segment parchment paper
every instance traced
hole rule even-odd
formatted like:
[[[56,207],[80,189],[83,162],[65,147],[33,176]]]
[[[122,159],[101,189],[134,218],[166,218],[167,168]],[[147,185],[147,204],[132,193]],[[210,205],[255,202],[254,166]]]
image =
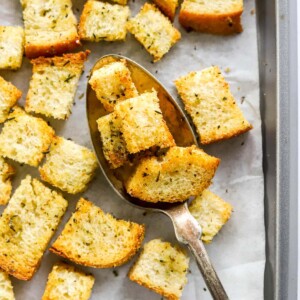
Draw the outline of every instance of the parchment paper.
[[[259,106],[258,63],[256,33],[255,0],[245,0],[245,8],[242,18],[244,29],[242,34],[226,37],[208,35],[193,32],[187,33],[175,20],[175,26],[182,32],[182,40],[159,62],[152,64],[150,56],[129,33],[126,42],[117,42],[85,43],[83,47],[92,51],[80,81],[71,117],[66,121],[56,121],[49,119],[57,134],[72,139],[76,142],[91,148],[90,140],[85,113],[85,97],[78,99],[85,91],[88,72],[97,59],[106,54],[115,53],[125,55],[141,64],[156,76],[174,96],[178,98],[173,82],[179,76],[217,64],[230,84],[232,92],[248,120],[253,124],[254,128],[251,132],[230,140],[203,148],[209,153],[218,157],[222,160],[210,189],[232,204],[235,210],[230,220],[207,248],[210,257],[231,299],[244,300],[263,299],[263,278],[265,258],[265,236],[264,221],[261,124]],[[165,215],[147,213],[144,217],[144,211],[130,207],[116,196],[99,169],[96,177],[83,195],[108,212],[112,212],[115,216],[146,224],[146,241],[160,237],[172,242],[176,242],[172,225]],[[104,269],[80,268],[94,274],[96,280],[93,290],[92,299],[137,299],[142,300],[161,299],[160,296],[130,281],[126,275],[134,260],[117,269],[118,276],[115,276],[112,269]],[[47,250],[43,258],[40,268],[31,281],[25,282],[12,279],[17,300],[30,300],[41,299],[48,275],[54,263],[61,259]],[[211,299],[195,263],[192,258],[187,284],[184,290],[182,300],[204,299]],[[22,15],[19,1],[0,0],[0,25],[22,25]],[[21,70],[15,72],[1,71],[0,75],[11,81],[23,91],[22,105],[25,99],[31,74],[31,66],[28,60],[24,59]],[[13,163],[18,172],[13,181],[14,190],[22,179],[28,172],[39,179],[38,169]],[[52,242],[56,238],[71,214],[80,195],[72,196],[64,194],[69,201],[68,210]],[[134,16],[144,2],[137,0],[129,4]],[[73,1],[74,12],[79,16],[85,1]]]

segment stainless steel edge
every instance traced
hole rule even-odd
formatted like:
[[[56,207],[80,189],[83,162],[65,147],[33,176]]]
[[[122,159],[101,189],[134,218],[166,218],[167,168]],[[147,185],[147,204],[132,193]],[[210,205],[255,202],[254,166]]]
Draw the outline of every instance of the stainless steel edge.
[[[297,56],[296,9],[297,1],[290,0],[286,1],[275,0],[261,1],[256,1],[257,7],[258,37],[260,65],[261,110],[262,118],[264,167],[265,181],[265,214],[266,236],[266,263],[264,285],[265,283],[264,299],[278,299],[291,300],[297,299],[298,294],[297,287],[297,261],[298,257],[297,250],[298,237],[297,214],[298,209],[297,196],[298,191],[297,168],[298,155],[297,150],[297,139],[298,135],[297,128],[297,113],[298,109],[297,94]]]

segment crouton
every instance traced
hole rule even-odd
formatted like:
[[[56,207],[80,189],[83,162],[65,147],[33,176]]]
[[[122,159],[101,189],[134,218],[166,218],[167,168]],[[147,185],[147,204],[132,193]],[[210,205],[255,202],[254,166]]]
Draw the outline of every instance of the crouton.
[[[229,86],[222,75],[220,70],[216,65],[198,72],[192,72],[179,78],[175,82],[178,92],[184,102],[186,111],[190,114],[198,132],[202,144],[207,144],[233,137],[248,131],[252,129],[252,125],[245,119],[234,98],[230,91]]]
[[[225,35],[233,34],[242,32],[241,17],[243,10],[243,0],[235,0],[231,1],[221,0],[184,0],[182,4],[179,16],[179,21],[183,27],[190,30],[191,29],[201,32],[214,34]]]
[[[195,146],[191,146],[186,148],[180,147],[171,147],[165,155],[161,157],[148,157],[142,158],[135,171],[131,177],[125,182],[125,186],[128,193],[132,196],[148,202],[178,202],[187,200],[190,197],[199,195],[203,190],[209,186],[216,170],[219,164],[219,159],[207,154]]]
[[[212,241],[213,237],[217,234],[224,224],[227,222],[231,215],[232,210],[232,206],[219,197],[215,194],[208,190],[204,190],[201,194],[194,199],[189,207],[191,213],[198,222],[202,229],[202,234],[201,238],[203,241],[208,243]]]
[[[9,114],[10,109],[15,105],[18,100],[22,96],[22,92],[18,89],[11,83],[5,80],[0,75],[0,123],[2,123],[5,121]],[[0,47],[0,51],[1,53],[1,49]],[[1,55],[0,58],[1,60]]]
[[[9,277],[5,272],[0,270],[0,295],[2,300],[15,300],[12,283]]]
[[[114,111],[114,106],[121,101],[130,98],[138,96],[137,90],[131,78],[130,70],[126,66],[126,62],[122,60],[121,61],[115,62],[110,63],[94,71],[89,82],[92,88],[96,93],[97,98],[100,100],[106,110],[110,112]]]
[[[162,12],[173,22],[174,20],[176,9],[178,5],[178,0],[153,0],[153,1]]]
[[[0,135],[0,155],[6,157],[10,158],[20,163],[24,163],[33,166],[38,166],[49,146],[54,135],[54,130],[42,119],[27,114],[19,107],[14,107],[8,117]]]
[[[87,58],[89,51],[69,54],[65,54],[61,57],[46,58],[42,57],[32,60],[33,68],[33,74],[30,82],[29,89],[26,99],[25,111],[32,112],[45,115],[45,116],[63,120],[68,118],[71,114],[71,110],[74,100],[79,79],[83,71],[84,63]]]
[[[20,68],[22,64],[23,55],[24,49],[24,31],[22,27],[16,26],[0,26],[0,69],[9,69],[16,70]]]
[[[5,161],[1,156],[0,158],[0,205],[4,205],[7,204],[8,200],[9,200],[12,188],[10,177],[15,174],[15,170],[12,166],[5,162]]]
[[[20,0],[23,8],[23,15],[25,31],[25,53],[28,58],[35,58],[41,56],[49,56],[58,55],[72,50],[80,45],[80,40],[77,31],[77,22],[72,10],[72,0]]]
[[[20,185],[16,190],[0,218],[0,268],[16,278],[23,280],[27,280],[31,279],[38,267],[46,247],[54,233],[67,207],[67,202],[61,195],[45,186],[37,180],[32,178],[28,175],[22,180]]]
[[[175,142],[163,118],[159,103],[159,99],[157,96],[157,92],[153,90],[152,92],[146,92],[137,97],[126,100],[119,103],[115,106],[115,112],[121,123],[121,130],[128,152],[135,153],[148,149],[155,146],[162,148],[166,148],[175,145]]]
[[[127,29],[126,31],[126,23],[129,17],[130,13],[129,7],[116,4],[112,4],[104,2],[90,0],[85,3],[84,8],[82,14],[80,18],[79,29],[79,34],[81,39],[94,42],[105,41],[124,41],[126,38]]]
[[[103,153],[111,168],[113,169],[117,168],[121,166],[128,161],[128,151],[127,153],[125,142],[122,136],[120,120],[116,117],[115,113],[112,113],[102,117],[97,120],[98,128],[101,137]]]
[[[189,265],[189,259],[183,251],[183,250],[176,246],[172,246],[170,243],[162,241],[158,239],[154,239],[144,245],[143,250],[138,259],[130,270],[128,275],[131,280],[154,291],[167,299],[174,300],[180,300],[184,286],[187,282],[186,276]]]
[[[122,220],[118,220],[109,214],[105,214],[101,209],[85,199],[81,198],[77,203],[76,210],[71,217],[60,235],[49,250],[78,264],[98,268],[106,268],[115,267],[123,264],[129,260],[139,249],[144,237],[145,226],[131,222]]]
[[[67,140],[61,137],[55,137],[52,142],[49,152],[46,156],[46,161],[39,169],[40,175],[43,180],[60,189],[69,193],[74,194],[84,191],[87,187],[87,185],[92,179],[98,164],[95,154],[89,149],[73,142],[74,141]]]
[[[180,33],[177,29],[173,27],[169,19],[162,14],[153,4],[145,3],[138,14],[133,18],[131,18],[127,24],[127,28],[135,37],[145,48],[153,57],[155,62],[161,59],[170,49],[181,37]]]
[[[48,279],[45,291],[41,300],[88,300],[91,294],[95,279],[92,275],[89,275],[77,270],[72,266],[65,263],[58,263],[54,265],[52,270],[48,277]]]

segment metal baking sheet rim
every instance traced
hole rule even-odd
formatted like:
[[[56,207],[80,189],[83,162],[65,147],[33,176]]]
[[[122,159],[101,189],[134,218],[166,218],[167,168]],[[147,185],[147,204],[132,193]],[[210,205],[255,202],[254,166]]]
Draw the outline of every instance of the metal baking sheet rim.
[[[298,205],[298,177],[297,169],[298,161],[297,145],[298,139],[297,114],[298,110],[297,95],[297,33],[295,29],[297,25],[297,1],[290,0],[286,1],[257,1],[258,40],[260,63],[260,89],[263,138],[264,169],[265,179],[265,214],[266,236],[266,262],[264,286],[264,299],[283,299],[288,300],[297,299],[298,295],[297,287],[298,267],[298,223],[297,219]]]

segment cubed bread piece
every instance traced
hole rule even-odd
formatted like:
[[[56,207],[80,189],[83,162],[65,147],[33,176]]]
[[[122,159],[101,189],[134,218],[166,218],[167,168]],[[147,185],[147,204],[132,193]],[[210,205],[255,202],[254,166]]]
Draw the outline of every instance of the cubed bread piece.
[[[23,55],[24,49],[24,31],[22,27],[16,26],[0,26],[0,69],[11,69],[15,70],[20,68],[22,64]]]
[[[126,23],[129,17],[130,13],[129,7],[116,4],[112,4],[100,1],[88,0],[84,6],[82,14],[80,18],[79,29],[79,34],[81,39],[89,41],[98,42],[103,40],[108,41],[122,41],[126,39]]]
[[[71,113],[71,109],[73,104],[79,79],[83,71],[84,63],[87,58],[89,51],[66,54],[60,57],[47,58],[43,57],[38,58],[31,61],[33,65],[33,74],[30,82],[29,89],[26,99],[25,111],[32,112],[42,114],[48,117],[52,117],[56,119],[67,119]]]
[[[124,140],[121,131],[121,123],[114,112],[98,119],[97,122],[98,126],[98,130],[99,130],[102,143],[102,147],[104,155],[110,166],[113,169],[117,168],[123,165],[128,159],[128,154]]]
[[[126,62],[122,60],[123,61],[113,62],[108,64],[94,71],[89,82],[92,88],[96,93],[97,98],[100,100],[106,110],[110,112],[114,111],[114,106],[121,101],[130,98],[138,96],[137,90],[132,80],[131,75],[129,70],[126,66]]]
[[[42,300],[88,300],[91,294],[95,279],[92,275],[89,275],[77,270],[72,266],[65,263],[58,263],[54,265],[52,270],[48,277],[48,279],[45,291],[43,295]]]
[[[12,283],[8,275],[4,271],[0,270],[0,299],[3,300],[15,300]]]
[[[77,202],[76,210],[67,223],[61,234],[49,250],[78,264],[98,268],[106,268],[115,267],[123,264],[129,260],[137,251],[140,247],[144,237],[145,226],[139,224],[123,220],[118,220],[109,214],[104,212],[92,203],[82,198]]]
[[[170,49],[181,37],[180,32],[174,27],[172,25],[169,19],[162,14],[153,4],[145,3],[138,14],[127,23],[127,27],[128,29],[153,57],[155,62],[161,59]]]
[[[242,32],[241,17],[243,10],[243,0],[213,0],[215,1],[207,0],[184,0],[182,4],[179,16],[179,21],[183,27],[190,30],[191,29],[202,32],[207,33],[225,35]]]
[[[207,154],[195,146],[191,146],[186,148],[180,147],[171,147],[165,155],[161,157],[150,157],[142,158],[133,175],[129,178],[125,184],[127,192],[132,196],[148,202],[178,202],[187,200],[189,197],[199,195],[203,190],[209,186],[219,164],[219,159]]]
[[[74,141],[67,140],[61,137],[54,137],[49,152],[46,156],[46,161],[39,169],[40,175],[43,180],[60,189],[69,193],[74,194],[84,191],[87,187],[87,185],[92,179],[98,165],[95,154],[89,149],[73,142]]]
[[[129,278],[133,281],[152,290],[170,300],[180,300],[184,286],[187,282],[186,276],[189,265],[189,259],[183,251],[178,246],[172,246],[169,242],[164,242],[158,239],[154,239],[144,245],[143,250],[138,259],[129,272]]]
[[[0,123],[2,123],[5,121],[9,114],[10,109],[15,105],[18,100],[22,95],[22,92],[18,89],[11,83],[5,80],[0,75]],[[1,48],[0,47],[0,51],[1,53]],[[0,55],[0,60],[1,58],[1,54]]]
[[[61,195],[45,186],[37,180],[32,178],[28,175],[22,180],[20,185],[16,190],[0,218],[0,268],[15,277],[22,280],[30,280],[39,266],[43,254],[60,221],[66,210],[67,206],[67,202]]]
[[[8,200],[9,200],[12,188],[10,177],[15,174],[15,170],[12,166],[5,162],[5,161],[1,156],[0,158],[0,205],[4,205],[7,204]]]
[[[150,148],[156,146],[162,148],[166,148],[175,145],[175,142],[163,118],[159,103],[159,99],[157,96],[157,92],[153,90],[152,92],[146,92],[137,97],[126,100],[119,103],[115,106],[115,112],[121,123],[121,129],[126,145],[127,150],[131,153],[136,153]]]
[[[19,107],[14,107],[8,117],[0,135],[0,155],[6,157],[10,158],[20,163],[25,163],[32,166],[38,166],[45,153],[48,149],[54,135],[54,130],[42,119],[27,114]]]
[[[252,125],[245,119],[233,96],[230,91],[229,85],[225,80],[217,66],[215,66],[196,72],[191,72],[185,76],[180,77],[175,82],[178,92],[184,102],[186,111],[190,114],[198,132],[202,144],[207,144],[233,137],[248,131],[252,129]]]
[[[208,190],[204,190],[201,194],[194,199],[189,207],[190,212],[195,218],[198,222],[202,229],[202,234],[201,238],[203,241],[208,243],[212,241],[213,237],[217,234],[224,224],[227,222],[231,215],[232,210],[232,206],[219,197],[215,194]]]
[[[80,45],[80,40],[77,31],[77,22],[72,10],[72,0],[20,0],[23,8],[23,15],[25,31],[25,53],[28,58],[33,58],[41,56],[47,56],[58,55],[72,50]]]
[[[176,9],[178,5],[178,0],[153,0],[153,1],[166,16],[173,22],[174,20]]]

